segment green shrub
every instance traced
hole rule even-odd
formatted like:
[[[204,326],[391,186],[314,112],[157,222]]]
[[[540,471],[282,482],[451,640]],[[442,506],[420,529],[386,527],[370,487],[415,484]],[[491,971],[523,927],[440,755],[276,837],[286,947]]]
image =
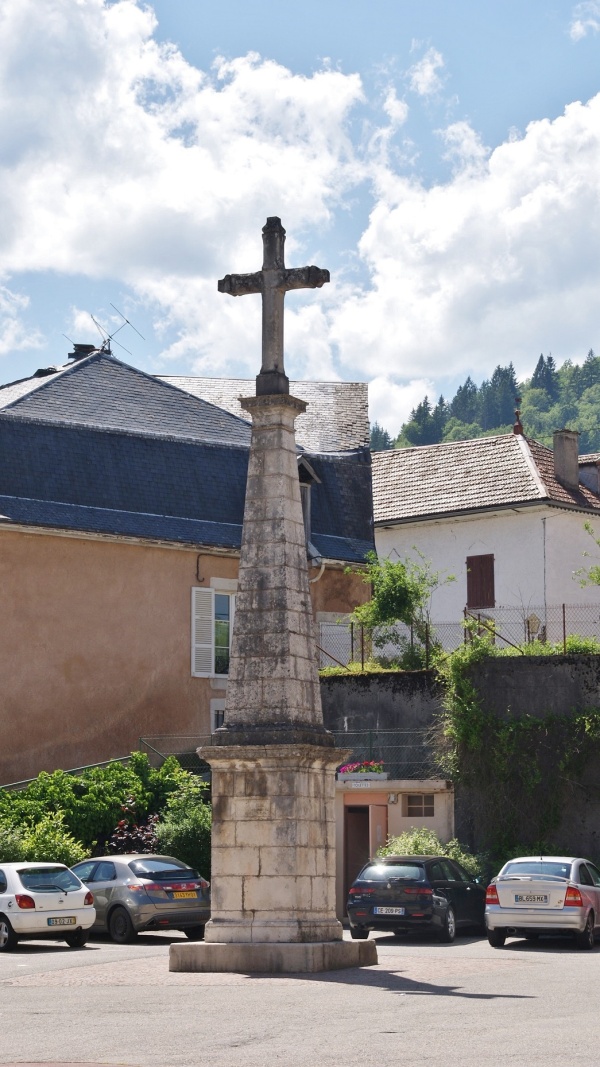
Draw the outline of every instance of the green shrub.
[[[171,855],[185,862],[205,877],[210,877],[212,807],[205,801],[208,784],[189,774],[168,798],[163,812],[155,828],[157,845],[160,852]]]
[[[185,816],[167,815],[158,822],[155,829],[159,853],[173,856],[183,861],[206,878],[210,878],[211,856],[211,834],[212,810],[209,804],[204,804],[190,809]]]
[[[482,869],[482,862],[481,858],[472,854],[456,839],[443,843],[435,832],[427,827],[412,827],[398,836],[388,838],[386,844],[377,851],[377,856],[400,855],[438,855],[447,856],[458,861],[472,877],[480,876]]]
[[[171,794],[177,791],[189,776],[175,757],[169,757],[158,770],[152,767],[145,753],[133,752],[127,765],[117,762],[101,767],[90,768],[77,776],[60,770],[50,773],[43,772],[23,791],[0,790],[0,821],[18,825],[25,823],[36,824],[45,814],[63,812],[65,826],[70,834],[88,848],[93,848],[97,842],[101,849],[121,818],[124,805],[134,805],[138,819],[142,821],[162,808]]]
[[[17,862],[23,859],[22,835],[18,829],[12,825],[7,823],[0,823],[0,862]]]
[[[0,859],[4,862],[34,861],[62,863],[69,866],[89,856],[89,851],[70,834],[62,812],[43,815],[37,822],[25,824],[21,829],[6,823],[0,825]]]

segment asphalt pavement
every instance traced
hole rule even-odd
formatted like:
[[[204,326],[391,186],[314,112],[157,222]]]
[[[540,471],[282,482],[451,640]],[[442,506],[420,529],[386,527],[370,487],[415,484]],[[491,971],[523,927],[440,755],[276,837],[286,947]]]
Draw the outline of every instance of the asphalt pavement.
[[[575,1067],[597,1063],[600,1034],[598,983],[600,945],[592,952],[577,951],[571,942],[545,938],[536,943],[512,940],[502,950],[491,949],[485,939],[460,936],[453,945],[378,935],[379,964],[374,967],[309,976],[171,974],[168,970],[168,946],[177,936],[143,935],[132,946],[117,946],[106,940],[95,940],[79,951],[57,943],[23,942],[15,953],[0,956],[0,1064],[117,1064],[129,1067],[276,1067],[341,1067],[485,1067],[512,1064],[529,1067]]]

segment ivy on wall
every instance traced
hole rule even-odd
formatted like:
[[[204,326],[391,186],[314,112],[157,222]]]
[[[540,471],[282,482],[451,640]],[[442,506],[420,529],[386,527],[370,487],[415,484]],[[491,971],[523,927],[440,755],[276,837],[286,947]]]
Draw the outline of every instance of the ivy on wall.
[[[542,851],[548,853],[560,846],[560,826],[569,798],[585,789],[600,798],[600,786],[589,779],[591,761],[598,756],[600,737],[600,708],[591,708],[569,715],[500,717],[483,706],[473,680],[477,664],[492,656],[509,656],[475,633],[470,641],[437,666],[445,687],[444,710],[436,730],[436,739],[442,773],[456,782],[459,791],[467,795],[472,842],[479,851],[485,850],[498,862],[515,854]],[[539,650],[530,645],[511,653],[520,655]]]

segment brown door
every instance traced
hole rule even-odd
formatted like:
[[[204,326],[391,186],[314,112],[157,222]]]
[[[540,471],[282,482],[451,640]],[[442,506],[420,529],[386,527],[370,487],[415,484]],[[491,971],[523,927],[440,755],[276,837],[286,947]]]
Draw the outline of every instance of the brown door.
[[[345,811],[345,841],[344,884],[344,908],[349,889],[362,867],[370,857],[370,823],[368,806],[346,806]]]
[[[387,817],[388,813],[386,805],[378,805],[374,804],[369,806],[369,852],[371,857],[375,855],[378,849],[387,843]]]

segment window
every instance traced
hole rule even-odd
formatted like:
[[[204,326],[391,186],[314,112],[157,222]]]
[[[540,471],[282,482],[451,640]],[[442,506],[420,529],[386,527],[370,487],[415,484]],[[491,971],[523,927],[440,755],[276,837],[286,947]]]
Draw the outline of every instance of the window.
[[[97,864],[97,860],[93,860],[89,861],[86,861],[77,865],[72,868],[73,871],[82,882],[86,883],[91,880],[91,876],[94,869]]]
[[[588,862],[587,867],[591,875],[594,886],[600,887],[600,871],[592,864]]]
[[[444,877],[450,882],[457,882],[461,880],[458,874],[455,870],[453,866],[448,860],[443,859],[439,861],[444,873]]]
[[[402,813],[404,817],[432,817],[434,814],[434,794],[405,794],[402,799],[403,809]]]
[[[116,879],[116,870],[114,864],[108,861],[103,861],[98,864],[95,874],[94,881],[97,882],[111,881]]]
[[[467,608],[489,608],[495,606],[494,569],[494,554],[469,556],[466,560],[467,578]]]
[[[194,587],[192,591],[192,655],[191,674],[197,677],[224,676],[228,675],[235,600],[234,594],[217,590]]]

